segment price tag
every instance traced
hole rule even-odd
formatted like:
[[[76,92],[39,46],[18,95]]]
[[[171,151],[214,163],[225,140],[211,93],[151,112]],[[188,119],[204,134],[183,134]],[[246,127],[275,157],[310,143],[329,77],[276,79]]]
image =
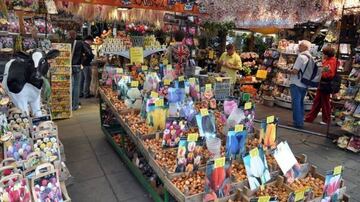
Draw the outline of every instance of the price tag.
[[[267,75],[267,71],[265,70],[258,70],[257,69],[256,78],[265,79],[266,79]]]
[[[269,125],[269,123],[274,123],[275,119],[275,116],[268,116],[266,120],[266,121]]]
[[[153,91],[152,90],[150,97],[154,98],[158,98],[158,93]]]
[[[333,175],[337,175],[341,174],[342,170],[342,166],[341,165],[336,167],[335,166],[333,173]]]
[[[139,82],[137,81],[131,81],[131,87],[133,87],[137,88],[139,84]]]
[[[144,65],[143,64],[142,69],[143,71],[147,71],[148,70],[148,66]]]
[[[214,59],[214,55],[215,55],[213,50],[210,50],[209,53],[208,57],[210,58],[208,59]]]
[[[239,124],[235,125],[235,132],[239,132],[243,131],[244,127],[244,125],[242,124]]]
[[[163,99],[159,99],[155,101],[155,105],[156,107],[160,107],[164,106],[164,100]]]
[[[270,196],[262,196],[258,197],[258,202],[269,202],[271,198]]]
[[[305,197],[305,190],[300,190],[302,191],[296,191],[295,194],[295,202],[303,200]]]
[[[198,85],[197,84],[195,88],[198,93],[200,90],[200,86]]]
[[[202,109],[200,109],[201,116],[208,116],[209,114],[208,109],[204,108]]]
[[[180,81],[184,81],[184,76],[179,76],[178,79]]]
[[[247,102],[246,104],[245,102],[244,109],[247,110],[252,108],[252,103],[251,102]]]
[[[169,86],[171,82],[170,80],[166,79],[163,81],[165,86]]]
[[[214,168],[223,167],[225,166],[225,157],[220,157],[222,158],[218,158],[214,160]]]
[[[197,83],[196,82],[195,78],[191,77],[193,78],[189,78],[189,83],[193,84]]]
[[[206,84],[205,87],[206,92],[207,91],[212,90],[212,85],[210,84]]]
[[[222,77],[216,77],[216,81],[221,82],[222,82]]]
[[[171,69],[172,71],[172,65],[167,65],[166,68],[166,70],[170,71]]]
[[[115,69],[117,70],[117,73],[122,74],[123,74],[123,70],[124,69],[120,68]]]
[[[190,133],[189,135],[188,133],[187,140],[188,141],[194,142],[198,140],[198,138],[199,134],[197,133]]]
[[[249,155],[250,153],[250,157],[253,157],[251,158],[258,156],[259,155],[259,151],[258,148],[253,148],[255,149],[250,150]]]

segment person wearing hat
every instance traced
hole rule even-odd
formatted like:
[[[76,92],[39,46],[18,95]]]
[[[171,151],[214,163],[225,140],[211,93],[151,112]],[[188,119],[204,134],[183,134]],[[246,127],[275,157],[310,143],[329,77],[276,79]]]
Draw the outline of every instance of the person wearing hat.
[[[226,47],[226,52],[224,52],[221,56],[219,60],[219,64],[221,67],[221,72],[224,72],[227,76],[231,78],[231,83],[234,84],[236,83],[236,75],[237,71],[241,69],[242,65],[241,59],[239,55],[236,53],[235,48],[233,44],[228,44]]]

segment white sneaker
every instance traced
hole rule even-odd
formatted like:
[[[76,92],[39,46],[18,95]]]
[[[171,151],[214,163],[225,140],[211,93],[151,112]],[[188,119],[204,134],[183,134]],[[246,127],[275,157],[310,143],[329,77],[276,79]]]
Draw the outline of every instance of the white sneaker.
[[[320,123],[320,125],[326,125],[328,124],[322,121],[318,123]]]

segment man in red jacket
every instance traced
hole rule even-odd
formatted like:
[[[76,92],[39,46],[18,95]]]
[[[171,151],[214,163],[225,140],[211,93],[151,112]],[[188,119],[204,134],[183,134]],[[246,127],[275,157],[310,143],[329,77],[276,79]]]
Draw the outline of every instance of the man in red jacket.
[[[319,123],[324,125],[329,123],[330,122],[331,114],[330,93],[321,91],[320,86],[317,90],[313,105],[311,111],[306,115],[305,122],[313,122],[316,118],[321,109],[322,111],[322,122]],[[331,81],[335,76],[337,69],[338,63],[336,58],[335,57],[335,49],[329,46],[324,48],[323,49],[323,58],[322,67],[323,65],[322,78],[320,79],[324,80]]]

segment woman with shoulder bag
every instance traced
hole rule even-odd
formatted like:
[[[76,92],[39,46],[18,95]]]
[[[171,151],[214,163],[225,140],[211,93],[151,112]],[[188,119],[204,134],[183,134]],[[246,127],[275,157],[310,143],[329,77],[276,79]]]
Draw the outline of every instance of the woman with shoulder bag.
[[[335,76],[337,70],[338,62],[335,56],[335,49],[329,46],[322,49],[323,56],[323,60],[322,65],[323,67],[321,80],[320,85],[317,90],[313,105],[311,111],[306,115],[305,122],[309,122],[312,123],[316,118],[321,109],[322,113],[322,121],[319,123],[324,125],[330,123],[331,116],[331,112],[330,95],[332,94],[331,83]]]

